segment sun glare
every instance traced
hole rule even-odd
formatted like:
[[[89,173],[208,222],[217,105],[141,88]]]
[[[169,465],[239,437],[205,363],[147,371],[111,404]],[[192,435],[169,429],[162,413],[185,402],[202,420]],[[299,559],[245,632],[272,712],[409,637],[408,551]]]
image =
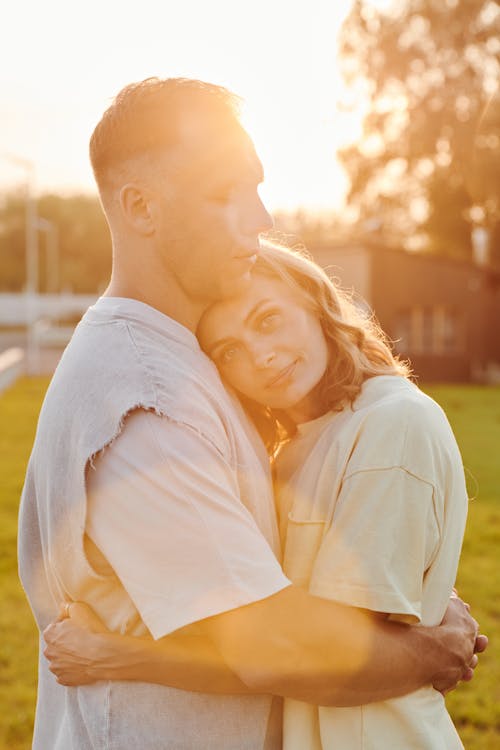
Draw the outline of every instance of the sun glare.
[[[54,191],[95,190],[87,156],[88,139],[96,121],[115,93],[128,82],[152,75],[182,75],[201,78],[228,86],[246,100],[246,122],[266,168],[266,181],[263,194],[271,208],[292,208],[324,209],[339,206],[346,188],[346,179],[334,156],[338,146],[353,138],[355,115],[338,112],[335,106],[342,87],[336,60],[336,39],[341,23],[351,5],[350,0],[333,3],[322,0],[311,0],[307,7],[281,0],[270,3],[257,0],[245,9],[229,0],[215,0],[209,5],[191,0],[174,6],[157,0],[143,0],[139,14],[125,3],[111,2],[103,4],[93,0],[72,7],[71,15],[64,0],[49,0],[42,4],[30,3],[30,26],[26,26],[26,3],[11,4],[8,11],[9,21],[0,33],[0,61],[3,73],[0,119],[0,187],[24,183],[25,175],[5,154],[14,154],[35,163],[37,189]]]

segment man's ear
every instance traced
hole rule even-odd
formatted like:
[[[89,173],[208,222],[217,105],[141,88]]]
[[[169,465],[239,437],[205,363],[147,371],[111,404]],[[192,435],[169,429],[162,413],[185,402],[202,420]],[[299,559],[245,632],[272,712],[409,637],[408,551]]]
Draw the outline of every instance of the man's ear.
[[[120,206],[123,217],[125,221],[134,232],[144,236],[149,236],[153,234],[155,230],[154,219],[154,212],[152,204],[152,198],[147,191],[137,184],[132,183],[128,183],[121,188],[119,198]]]

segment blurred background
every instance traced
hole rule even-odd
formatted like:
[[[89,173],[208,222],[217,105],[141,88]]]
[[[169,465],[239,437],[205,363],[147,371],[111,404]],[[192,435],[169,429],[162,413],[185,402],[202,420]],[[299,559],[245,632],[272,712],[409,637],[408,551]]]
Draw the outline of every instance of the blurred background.
[[[467,749],[500,748],[498,553],[500,519],[500,3],[489,0],[261,0],[163,1],[66,3],[61,0],[19,0],[3,9],[0,37],[0,530],[0,625],[0,750],[30,748],[36,685],[35,629],[16,576],[15,545],[17,506],[40,405],[51,374],[78,319],[106,286],[110,268],[110,241],[88,163],[88,140],[96,122],[122,85],[153,75],[196,77],[227,86],[245,99],[244,119],[267,172],[261,195],[273,214],[276,227],[291,243],[300,242],[377,317],[399,353],[411,360],[420,385],[444,405],[459,440],[474,497],[458,584],[493,643],[475,680],[448,697],[449,705]]]

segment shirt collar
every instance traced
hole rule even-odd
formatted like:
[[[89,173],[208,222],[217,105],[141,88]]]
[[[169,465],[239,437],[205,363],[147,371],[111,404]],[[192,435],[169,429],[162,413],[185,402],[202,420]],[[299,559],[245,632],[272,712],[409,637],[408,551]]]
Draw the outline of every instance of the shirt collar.
[[[92,316],[102,316],[129,320],[141,324],[157,331],[196,351],[200,351],[199,343],[194,333],[177,321],[144,302],[132,298],[118,297],[103,297],[99,298],[93,306],[89,308],[88,313]]]

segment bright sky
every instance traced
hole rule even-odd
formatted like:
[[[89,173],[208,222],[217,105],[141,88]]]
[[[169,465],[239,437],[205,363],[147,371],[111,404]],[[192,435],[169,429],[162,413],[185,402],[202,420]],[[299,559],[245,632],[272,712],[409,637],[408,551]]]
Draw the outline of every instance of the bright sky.
[[[120,0],[15,0],[3,8],[0,32],[0,186],[23,183],[23,170],[4,157],[8,153],[36,162],[36,189],[62,191],[95,189],[87,155],[88,138],[106,106],[123,85],[152,75],[197,77],[227,86],[246,100],[246,122],[265,166],[266,182],[261,194],[271,209],[304,207],[310,210],[340,207],[347,182],[335,159],[335,149],[358,133],[351,117],[335,112],[341,84],[336,61],[336,36],[352,0],[183,0]]]

